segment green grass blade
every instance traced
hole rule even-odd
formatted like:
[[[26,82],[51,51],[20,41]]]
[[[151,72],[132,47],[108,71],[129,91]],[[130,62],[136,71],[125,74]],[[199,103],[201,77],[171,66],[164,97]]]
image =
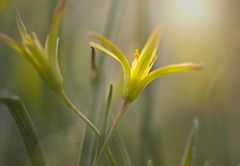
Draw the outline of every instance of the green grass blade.
[[[113,87],[111,84],[110,86],[106,102],[104,108],[103,116],[102,116],[100,124],[101,128],[100,131],[102,135],[101,136],[100,140],[100,144],[102,144],[102,146],[107,135],[108,129],[109,113],[111,103],[112,99]]]
[[[0,102],[4,103],[8,108],[13,118],[16,123],[24,142],[26,149],[31,161],[32,165],[33,166],[46,166],[47,164],[44,158],[44,156],[41,147],[40,148],[39,138],[37,134],[36,130],[30,116],[27,111],[24,105],[18,97],[14,96],[0,96]]]
[[[153,166],[152,160],[148,160],[147,166]]]
[[[120,133],[117,131],[116,130],[116,134],[114,138],[113,137],[112,145],[115,149],[114,153],[115,152],[118,156],[116,157],[118,157],[118,161],[119,165],[130,166],[132,166],[131,160],[129,155],[125,144],[122,138],[121,137]]]
[[[197,139],[197,135],[199,123],[197,117],[194,121],[192,129],[189,135],[188,141],[185,150],[182,160],[181,166],[192,166],[195,152]]]
[[[105,56],[99,56],[98,64],[97,69],[97,74],[96,78],[97,78],[92,85],[92,94],[91,92],[92,98],[92,102],[90,102],[92,107],[90,111],[92,115],[93,122],[96,124],[99,124],[100,118],[100,112],[104,112],[103,111],[103,109],[99,112],[99,107],[100,109],[103,102],[102,94],[103,95],[104,94],[105,76],[106,60]],[[127,7],[126,2],[128,1],[126,0],[122,1],[111,1],[111,3],[108,9],[107,19],[106,19],[103,32],[103,36],[114,38],[116,38],[120,29],[123,17]],[[87,148],[86,154],[88,154],[92,152],[92,148],[95,148],[95,146],[91,146],[93,147]],[[83,148],[83,147],[85,143],[81,144],[81,148],[82,146],[81,152],[80,161],[82,160]],[[85,141],[88,138],[84,138]],[[91,137],[95,137],[97,136],[93,136]],[[81,163],[78,164],[81,165]]]
[[[112,144],[114,148],[115,149],[116,149],[119,161],[121,161],[121,163],[116,162],[114,156],[111,151],[110,148],[107,148],[107,156],[112,165],[116,165],[118,164],[120,165],[131,166],[131,162],[126,149],[125,145],[122,140],[119,133],[117,131],[116,136],[113,140]],[[102,134],[100,138],[98,153],[98,156],[101,150],[103,145],[104,145],[106,137],[107,137],[108,131],[109,120],[113,121],[112,115],[110,111],[110,107],[112,99],[113,87],[111,84],[109,91],[105,105],[103,114],[100,125],[101,126],[101,130],[100,130]]]
[[[106,101],[104,105],[104,110],[102,113],[100,121],[100,132],[101,134],[98,141],[97,141],[92,133],[86,132],[85,138],[81,153],[82,153],[81,156],[80,160],[79,165],[90,166],[94,164],[96,157],[97,155],[98,157],[99,149],[100,148],[101,148],[103,144],[107,133],[107,129],[109,116],[109,112],[112,99],[113,86],[111,84],[109,90],[108,95]],[[113,155],[109,147],[107,150],[107,156],[111,164],[111,165],[115,166],[117,165]]]
[[[98,148],[99,146],[97,157],[99,153],[101,148],[103,145],[108,132],[108,125],[109,119],[110,107],[112,100],[113,89],[113,85],[111,83],[109,90],[107,98],[104,106],[104,110],[100,123],[100,127],[101,127],[100,131],[102,135],[101,136],[99,141],[99,145]],[[114,157],[110,148],[108,148],[107,151],[107,156],[111,164],[111,165],[116,166],[117,166],[117,163]]]

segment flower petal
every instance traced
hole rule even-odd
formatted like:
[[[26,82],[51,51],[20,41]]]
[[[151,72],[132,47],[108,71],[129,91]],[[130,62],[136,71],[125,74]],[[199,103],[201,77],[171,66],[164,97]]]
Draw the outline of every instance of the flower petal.
[[[113,53],[104,47],[99,44],[92,42],[90,42],[90,46],[91,46],[98,49],[99,50],[113,58],[118,61],[121,65],[124,72],[125,79],[126,77],[129,78],[130,74],[130,66],[126,58],[123,56],[119,54],[117,54],[117,55]]]
[[[99,34],[95,32],[90,32],[89,35],[93,37],[102,43],[104,47],[108,48],[114,55],[118,60],[123,66],[125,71],[126,71],[128,75],[129,77],[130,71],[130,66],[128,62],[128,61],[125,56],[117,46],[109,40],[103,36],[102,36]]]
[[[0,33],[0,40],[1,40],[11,47],[13,49],[19,53],[22,54],[23,53],[23,49],[15,40],[8,36],[2,33]]]
[[[46,48],[45,49],[47,50],[49,58],[51,64],[54,64],[54,66],[57,66],[58,62],[57,51],[58,53],[57,46],[58,48],[57,42],[58,44],[58,37],[59,29],[63,13],[64,8],[66,3],[66,0],[60,0],[57,6],[53,15],[51,24],[47,40],[46,41],[46,45],[45,43]]]
[[[17,9],[16,11],[16,19],[17,27],[21,36],[22,40],[24,40],[24,38],[28,35],[27,30],[24,24],[18,11]]]
[[[143,77],[147,70],[148,71],[149,71],[149,67],[153,61],[156,55],[156,52],[159,44],[160,38],[160,36],[162,29],[160,26],[157,26],[152,33],[146,43],[140,54],[140,56],[137,65],[132,69],[133,71],[133,75],[139,77]]]
[[[32,54],[27,53],[23,47],[14,40],[8,36],[4,34],[0,33],[0,40],[4,41],[4,42],[17,52],[27,60],[31,62],[34,67],[39,71],[43,70],[42,69],[42,66]]]
[[[161,76],[165,75],[170,74],[181,72],[190,71],[195,71],[203,69],[204,65],[204,64],[187,63],[183,63],[181,64],[169,65],[158,69],[149,73],[142,81],[141,84],[141,90],[145,87],[152,81],[156,79]]]

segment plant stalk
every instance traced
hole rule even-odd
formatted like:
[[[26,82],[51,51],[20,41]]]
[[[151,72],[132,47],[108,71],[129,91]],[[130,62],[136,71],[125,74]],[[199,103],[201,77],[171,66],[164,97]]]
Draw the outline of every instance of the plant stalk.
[[[103,146],[100,152],[97,160],[100,160],[101,156],[104,152],[106,148],[106,146],[107,148],[112,139],[119,125],[125,114],[128,109],[129,106],[131,102],[128,101],[124,99],[121,104],[120,108],[115,119],[111,128],[107,136]]]
[[[100,132],[96,127],[84,114],[80,112],[76,106],[74,105],[66,94],[65,91],[62,91],[59,95],[60,97],[69,108],[88,125],[97,136],[100,136]]]

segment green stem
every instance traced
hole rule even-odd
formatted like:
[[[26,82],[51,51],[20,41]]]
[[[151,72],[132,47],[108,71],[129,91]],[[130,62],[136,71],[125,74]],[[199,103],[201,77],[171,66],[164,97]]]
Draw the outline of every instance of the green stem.
[[[79,111],[77,107],[73,104],[64,91],[62,91],[59,95],[60,97],[69,108],[79,117],[94,131],[97,136],[100,136],[100,132],[92,122],[83,114]]]
[[[104,144],[100,152],[97,160],[100,160],[101,156],[104,152],[107,147],[111,141],[115,133],[115,132],[119,125],[121,120],[122,120],[131,102],[128,101],[124,99],[121,104],[120,108],[115,119],[111,128],[107,136]]]
[[[108,158],[110,161],[112,166],[117,166],[117,164],[112,153],[111,149],[109,148],[107,148],[107,152]]]

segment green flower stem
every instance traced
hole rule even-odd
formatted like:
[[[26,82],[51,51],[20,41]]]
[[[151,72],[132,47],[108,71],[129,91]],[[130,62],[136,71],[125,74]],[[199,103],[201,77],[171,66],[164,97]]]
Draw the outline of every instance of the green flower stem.
[[[123,100],[122,102],[116,118],[114,121],[112,126],[106,139],[106,143],[108,143],[110,140],[111,142],[111,140],[114,135],[114,133],[119,125],[121,120],[123,119],[123,117],[125,114],[127,110],[129,105],[130,105],[130,102],[126,100]]]
[[[68,107],[79,117],[94,131],[97,136],[100,136],[100,132],[96,127],[85,115],[81,113],[78,109],[71,101],[64,91],[61,91],[61,93],[59,93],[60,98],[61,98]]]
[[[120,108],[115,119],[111,128],[106,138],[103,146],[100,152],[97,160],[100,160],[101,156],[104,152],[107,146],[108,146],[112,139],[114,135],[114,134],[118,127],[125,114],[128,109],[129,106],[131,102],[128,102],[130,101],[124,99],[121,104]]]

